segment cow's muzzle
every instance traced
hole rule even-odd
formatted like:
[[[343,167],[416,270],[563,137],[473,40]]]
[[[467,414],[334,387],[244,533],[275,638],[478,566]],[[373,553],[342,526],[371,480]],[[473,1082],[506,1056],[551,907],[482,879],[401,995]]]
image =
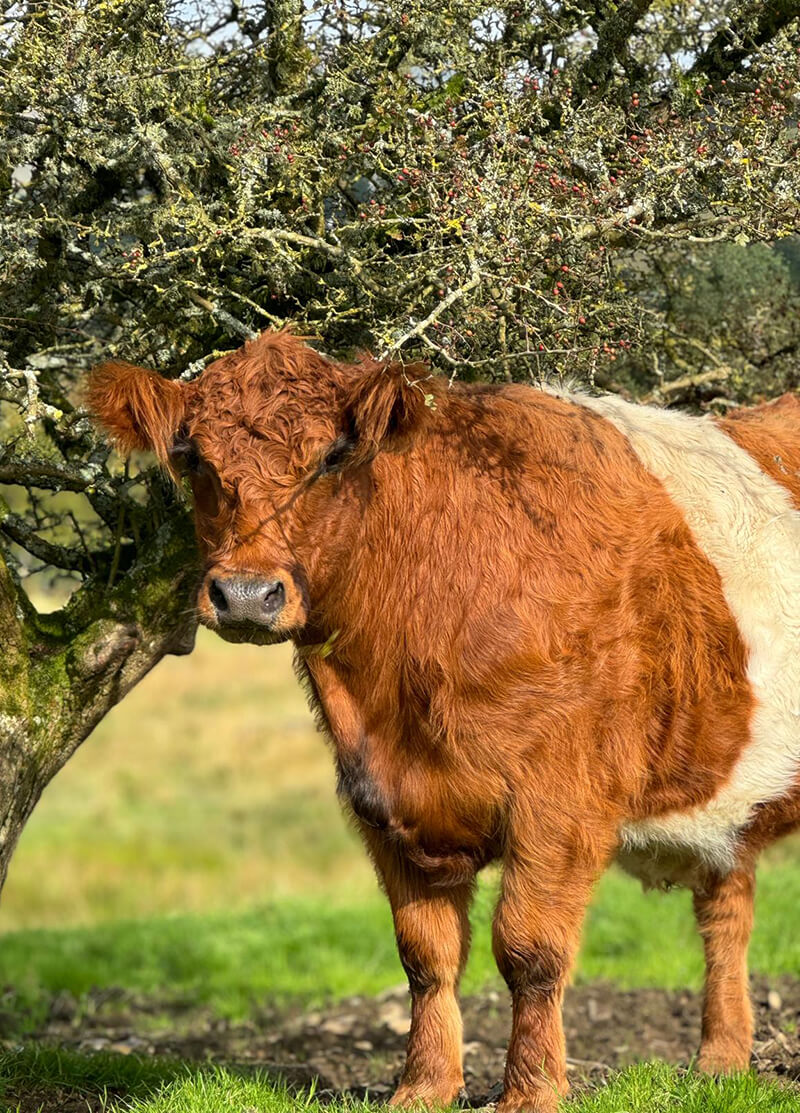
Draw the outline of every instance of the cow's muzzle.
[[[258,578],[237,576],[214,577],[208,585],[208,598],[219,626],[252,626],[270,629],[274,627],[286,604],[286,593],[284,584],[280,579],[266,581]]]

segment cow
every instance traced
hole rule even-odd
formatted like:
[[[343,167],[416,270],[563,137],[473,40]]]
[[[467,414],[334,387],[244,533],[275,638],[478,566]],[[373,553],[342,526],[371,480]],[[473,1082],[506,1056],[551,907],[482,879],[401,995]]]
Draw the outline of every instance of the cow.
[[[792,395],[718,419],[633,404],[619,398],[520,385],[447,382],[419,364],[331,361],[288,331],[267,331],[184,384],[123,362],[103,365],[90,376],[90,409],[123,452],[150,449],[176,478],[189,477],[203,570],[196,604],[200,621],[226,638],[267,643],[292,639],[299,671],[333,749],[340,795],[357,826],[391,905],[399,954],[409,980],[412,1016],[406,1063],[392,1104],[449,1104],[462,1090],[462,1028],[456,992],[470,945],[468,913],[477,872],[492,861],[502,862],[502,884],[493,924],[493,951],[512,998],[512,1025],[500,1112],[555,1110],[568,1088],[560,1007],[593,884],[614,859],[647,886],[690,888],[705,952],[706,971],[699,1068],[730,1073],[748,1068],[753,1031],[746,955],[752,923],[755,863],[761,848],[800,825],[800,398]]]

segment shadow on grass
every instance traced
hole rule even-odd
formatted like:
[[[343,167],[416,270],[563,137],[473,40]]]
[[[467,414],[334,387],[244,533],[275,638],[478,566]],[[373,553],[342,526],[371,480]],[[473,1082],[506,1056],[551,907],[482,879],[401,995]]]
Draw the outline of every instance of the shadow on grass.
[[[238,1110],[309,1108],[317,1105],[314,1090],[314,1078],[307,1072],[295,1081],[263,1069],[193,1063],[179,1059],[153,1058],[110,1052],[83,1053],[35,1045],[0,1053],[0,1102],[7,1113],[115,1113],[124,1111],[189,1110],[214,1110],[231,1105]],[[345,1098],[348,1107],[355,1107],[360,1102]]]
[[[214,1065],[192,1065],[176,1060],[146,1060],[120,1054],[98,1053],[88,1055],[37,1047],[0,1054],[0,1099],[9,1113],[221,1113],[222,1109],[237,1113],[330,1113],[375,1113],[386,1105],[346,1094],[315,1094],[313,1086],[300,1090],[261,1070],[245,1071]],[[699,1113],[797,1113],[800,1104],[796,1090],[757,1078],[752,1072],[717,1081],[659,1063],[643,1063],[612,1075],[606,1085],[561,1106],[565,1113]]]
[[[180,1061],[141,1059],[135,1056],[100,1052],[87,1055],[69,1051],[32,1045],[0,1054],[0,1095],[5,1109],[48,1113],[58,1111],[110,1109],[116,1099],[131,1099],[147,1097],[170,1083],[189,1076],[193,1068]]]

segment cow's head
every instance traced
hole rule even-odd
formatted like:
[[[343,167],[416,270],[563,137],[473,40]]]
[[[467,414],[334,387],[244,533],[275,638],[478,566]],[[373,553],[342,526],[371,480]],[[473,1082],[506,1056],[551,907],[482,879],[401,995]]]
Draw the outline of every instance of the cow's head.
[[[344,554],[351,555],[348,527],[358,513],[358,485],[341,483],[341,475],[356,475],[379,451],[401,447],[425,413],[427,369],[365,360],[354,366],[330,362],[287,332],[268,332],[209,366],[194,382],[182,383],[125,363],[108,363],[96,369],[89,378],[89,407],[123,453],[151,449],[178,481],[188,480],[193,496],[197,537],[205,567],[197,601],[200,621],[234,640],[276,641],[300,631],[327,589]]]

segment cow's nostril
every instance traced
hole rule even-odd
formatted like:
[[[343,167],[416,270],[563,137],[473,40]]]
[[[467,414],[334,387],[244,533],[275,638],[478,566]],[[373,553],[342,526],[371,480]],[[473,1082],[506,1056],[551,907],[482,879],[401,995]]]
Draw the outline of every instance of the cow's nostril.
[[[218,613],[228,612],[229,606],[227,598],[222,588],[217,580],[212,580],[209,590],[209,598],[212,605]]]
[[[263,598],[263,608],[265,612],[275,613],[283,607],[285,600],[285,591],[284,584],[279,580],[267,585]]]

